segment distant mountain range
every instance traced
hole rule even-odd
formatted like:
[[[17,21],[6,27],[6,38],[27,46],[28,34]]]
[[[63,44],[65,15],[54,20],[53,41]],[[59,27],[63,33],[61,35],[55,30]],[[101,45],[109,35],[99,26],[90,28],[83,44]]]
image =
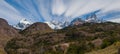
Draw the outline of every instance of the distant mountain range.
[[[50,28],[55,29],[61,29],[68,26],[79,25],[80,25],[84,23],[99,23],[103,21],[101,20],[99,20],[96,15],[97,14],[92,14],[85,19],[87,20],[83,20],[80,18],[76,18],[74,19],[70,22],[66,21],[60,22],[54,20],[49,22],[43,22],[47,24],[48,24]],[[24,30],[26,28],[33,24],[33,22],[31,22],[26,19],[23,19],[19,21],[21,22],[17,23],[19,24],[12,26],[18,29]]]

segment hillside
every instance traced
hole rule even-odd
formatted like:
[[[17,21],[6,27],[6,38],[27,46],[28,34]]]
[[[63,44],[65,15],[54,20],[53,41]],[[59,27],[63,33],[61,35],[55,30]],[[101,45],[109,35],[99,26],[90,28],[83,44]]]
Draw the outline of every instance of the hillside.
[[[20,35],[17,30],[16,30],[11,26],[9,25],[7,21],[1,18],[0,19],[0,54],[6,54],[6,51],[5,53],[4,48],[7,42],[11,40],[11,39],[15,37],[19,37]]]
[[[37,22],[31,25],[27,28],[20,32],[22,34],[26,36],[37,34],[43,34],[51,32],[53,32],[53,30],[45,23],[39,22]]]
[[[23,36],[22,37],[18,37],[14,38],[10,41],[7,44],[5,48],[7,53],[10,54],[83,54],[87,52],[95,51],[101,49],[106,49],[104,48],[108,47],[118,41],[120,41],[120,24],[110,22],[107,22],[103,23],[84,23],[83,25],[79,26],[80,25],[76,26],[70,26],[60,30],[55,30],[55,31],[51,29],[49,29],[48,25],[47,25],[43,23],[36,23],[24,30],[20,32]],[[99,52],[103,52],[105,51],[101,51]],[[51,32],[48,32],[49,31]]]
[[[106,49],[102,49],[90,52],[84,54],[117,54],[118,52],[119,47],[120,49],[120,42],[115,42],[114,44],[110,45],[111,46],[104,48]]]

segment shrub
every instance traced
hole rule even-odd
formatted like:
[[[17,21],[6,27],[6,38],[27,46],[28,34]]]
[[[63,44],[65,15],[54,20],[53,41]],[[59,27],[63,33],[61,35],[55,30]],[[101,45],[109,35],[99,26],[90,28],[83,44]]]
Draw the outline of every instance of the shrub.
[[[116,40],[112,37],[107,37],[109,38],[104,39],[102,44],[101,47],[102,49],[107,47],[108,46],[112,45]]]
[[[85,45],[81,44],[82,45],[77,44],[79,45],[72,45],[74,44],[70,45],[69,50],[68,48],[67,54],[84,54],[86,49]]]

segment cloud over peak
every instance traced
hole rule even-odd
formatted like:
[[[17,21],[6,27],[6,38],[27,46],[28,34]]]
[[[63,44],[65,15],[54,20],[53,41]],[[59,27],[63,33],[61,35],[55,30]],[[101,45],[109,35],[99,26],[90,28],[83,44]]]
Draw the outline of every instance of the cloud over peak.
[[[119,5],[120,0],[0,0],[0,17],[7,19],[11,24],[15,24],[14,23],[19,21],[17,20],[23,19],[21,18],[31,19],[31,21],[36,22],[41,21],[41,22],[54,20],[59,21],[62,19],[62,20],[66,20],[70,21],[75,18],[78,17],[84,16],[90,13],[92,13],[98,10],[100,11],[96,13],[98,16],[98,17],[106,19],[110,14],[109,13],[110,11],[112,15],[113,14],[113,15],[109,17],[109,19],[120,18],[119,16],[120,10],[119,12],[120,8],[120,3]],[[116,15],[114,14],[113,13],[116,13],[117,10],[117,14]]]

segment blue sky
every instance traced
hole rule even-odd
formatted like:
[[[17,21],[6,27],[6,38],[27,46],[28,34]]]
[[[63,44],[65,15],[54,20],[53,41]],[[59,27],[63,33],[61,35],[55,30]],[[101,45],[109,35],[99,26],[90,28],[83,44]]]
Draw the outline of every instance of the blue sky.
[[[63,21],[65,20],[70,21],[77,17],[84,18],[91,13],[97,13],[95,14],[99,17],[97,18],[102,18],[106,20],[110,20],[119,22],[120,21],[120,0],[0,0],[0,18],[2,18],[6,19],[9,23],[10,24],[15,24],[21,20],[23,18],[25,18],[33,22],[42,22],[54,20],[59,21]],[[118,18],[119,20],[117,20]]]

